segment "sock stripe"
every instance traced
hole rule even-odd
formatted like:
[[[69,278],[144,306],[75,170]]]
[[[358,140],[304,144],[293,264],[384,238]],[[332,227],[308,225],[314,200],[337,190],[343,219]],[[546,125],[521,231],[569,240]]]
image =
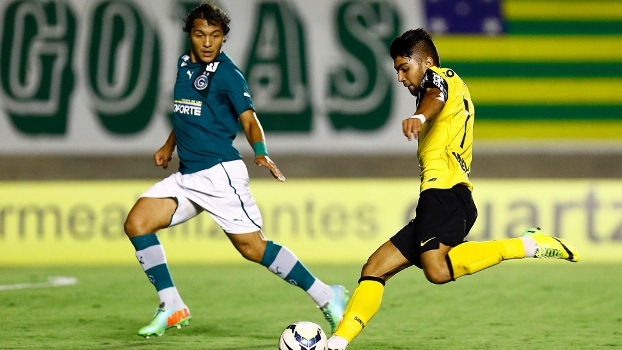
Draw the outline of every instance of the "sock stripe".
[[[379,277],[371,276],[362,276],[358,281],[359,285],[362,281],[373,281],[381,283],[384,286],[386,282],[385,280]]]
[[[265,267],[269,268],[276,259],[277,256],[281,248],[282,247],[278,245],[273,243],[273,241],[268,241],[263,255],[260,264]]]
[[[166,263],[166,258],[164,252],[161,245],[155,245],[135,252],[136,256],[143,269],[145,271],[155,266]]]
[[[174,287],[174,286],[167,264],[161,264],[144,271],[151,282],[155,287],[157,291],[160,291],[167,288]]]
[[[279,248],[278,254],[277,254],[275,259],[269,267],[268,266],[269,270],[285,279],[286,275],[287,277],[298,262],[299,262],[296,256],[290,251],[286,248],[275,244],[274,246],[278,246]]]
[[[448,253],[445,257],[449,272],[450,273],[451,281],[455,281],[453,267],[449,254]]]
[[[144,250],[145,249],[155,245],[160,245],[160,243],[155,233],[151,233],[147,234],[133,237],[129,238],[134,247],[136,251]]]
[[[305,291],[309,290],[315,281],[315,278],[298,260],[294,266],[284,279],[290,283],[297,285]]]

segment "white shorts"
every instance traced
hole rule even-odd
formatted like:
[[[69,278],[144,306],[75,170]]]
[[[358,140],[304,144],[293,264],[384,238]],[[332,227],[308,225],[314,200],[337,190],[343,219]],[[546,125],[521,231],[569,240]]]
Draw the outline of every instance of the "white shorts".
[[[262,217],[249,189],[249,177],[247,169],[242,159],[218,164],[208,169],[190,174],[182,174],[178,172],[155,184],[139,197],[160,198],[175,198],[179,203],[168,227],[182,223],[194,217],[203,211],[207,212],[226,233],[247,233],[259,231],[262,225]]]

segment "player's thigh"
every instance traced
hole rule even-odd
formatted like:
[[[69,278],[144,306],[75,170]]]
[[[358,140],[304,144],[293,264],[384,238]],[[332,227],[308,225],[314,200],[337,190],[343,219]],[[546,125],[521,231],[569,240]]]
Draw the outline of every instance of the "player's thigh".
[[[376,250],[369,258],[367,262],[362,269],[361,276],[369,276],[380,277],[386,281],[394,275],[404,269],[412,265],[412,264],[391,241],[387,241]]]
[[[452,247],[441,243],[439,243],[439,248],[423,252],[420,256],[421,265],[425,275],[428,280],[434,283],[445,283],[451,281],[451,274],[450,274],[447,262],[447,255]]]
[[[209,169],[185,177],[184,185],[191,195],[190,199],[199,204],[227,234],[242,234],[260,231],[262,226],[262,218],[257,205],[250,191],[248,173],[243,161],[235,161],[220,163]]]
[[[125,225],[125,229],[128,236],[132,237],[144,234],[151,233],[168,226],[177,207],[177,201],[173,198],[157,198],[141,197],[135,204],[128,215]]]
[[[447,246],[451,247],[462,243],[467,233],[466,228],[470,229],[474,221],[469,219],[476,213],[474,205],[468,206],[463,192],[471,193],[465,186],[458,185],[454,189],[429,189],[422,192],[416,209],[416,217],[390,239],[407,259],[420,268],[424,269],[421,256],[429,251],[438,251],[429,254],[431,260],[446,253],[442,247]],[[429,267],[436,266],[428,263]]]
[[[150,187],[146,192],[141,195],[135,206],[131,211],[126,222],[126,231],[130,237],[157,231],[157,230],[182,223],[199,214],[203,209],[198,205],[189,199],[189,192],[183,185],[184,179],[184,175],[179,173],[175,173]]]

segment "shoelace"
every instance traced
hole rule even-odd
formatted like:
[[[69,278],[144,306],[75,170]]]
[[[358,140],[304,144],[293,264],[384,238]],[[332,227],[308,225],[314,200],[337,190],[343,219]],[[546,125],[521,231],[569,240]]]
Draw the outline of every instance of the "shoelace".
[[[563,255],[562,251],[558,249],[552,248],[538,248],[536,251],[535,256],[539,258],[545,258],[543,259],[552,258],[561,258]]]

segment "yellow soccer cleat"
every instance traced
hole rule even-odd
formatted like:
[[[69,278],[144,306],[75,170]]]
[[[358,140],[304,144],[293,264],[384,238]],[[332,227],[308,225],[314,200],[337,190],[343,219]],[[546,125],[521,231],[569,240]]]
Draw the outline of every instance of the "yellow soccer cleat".
[[[535,256],[536,258],[545,259],[564,259],[573,262],[579,262],[579,256],[578,251],[573,244],[563,239],[554,237],[547,235],[540,230],[540,228],[529,228],[522,235],[523,237],[528,236],[532,237],[535,241],[537,246]]]

